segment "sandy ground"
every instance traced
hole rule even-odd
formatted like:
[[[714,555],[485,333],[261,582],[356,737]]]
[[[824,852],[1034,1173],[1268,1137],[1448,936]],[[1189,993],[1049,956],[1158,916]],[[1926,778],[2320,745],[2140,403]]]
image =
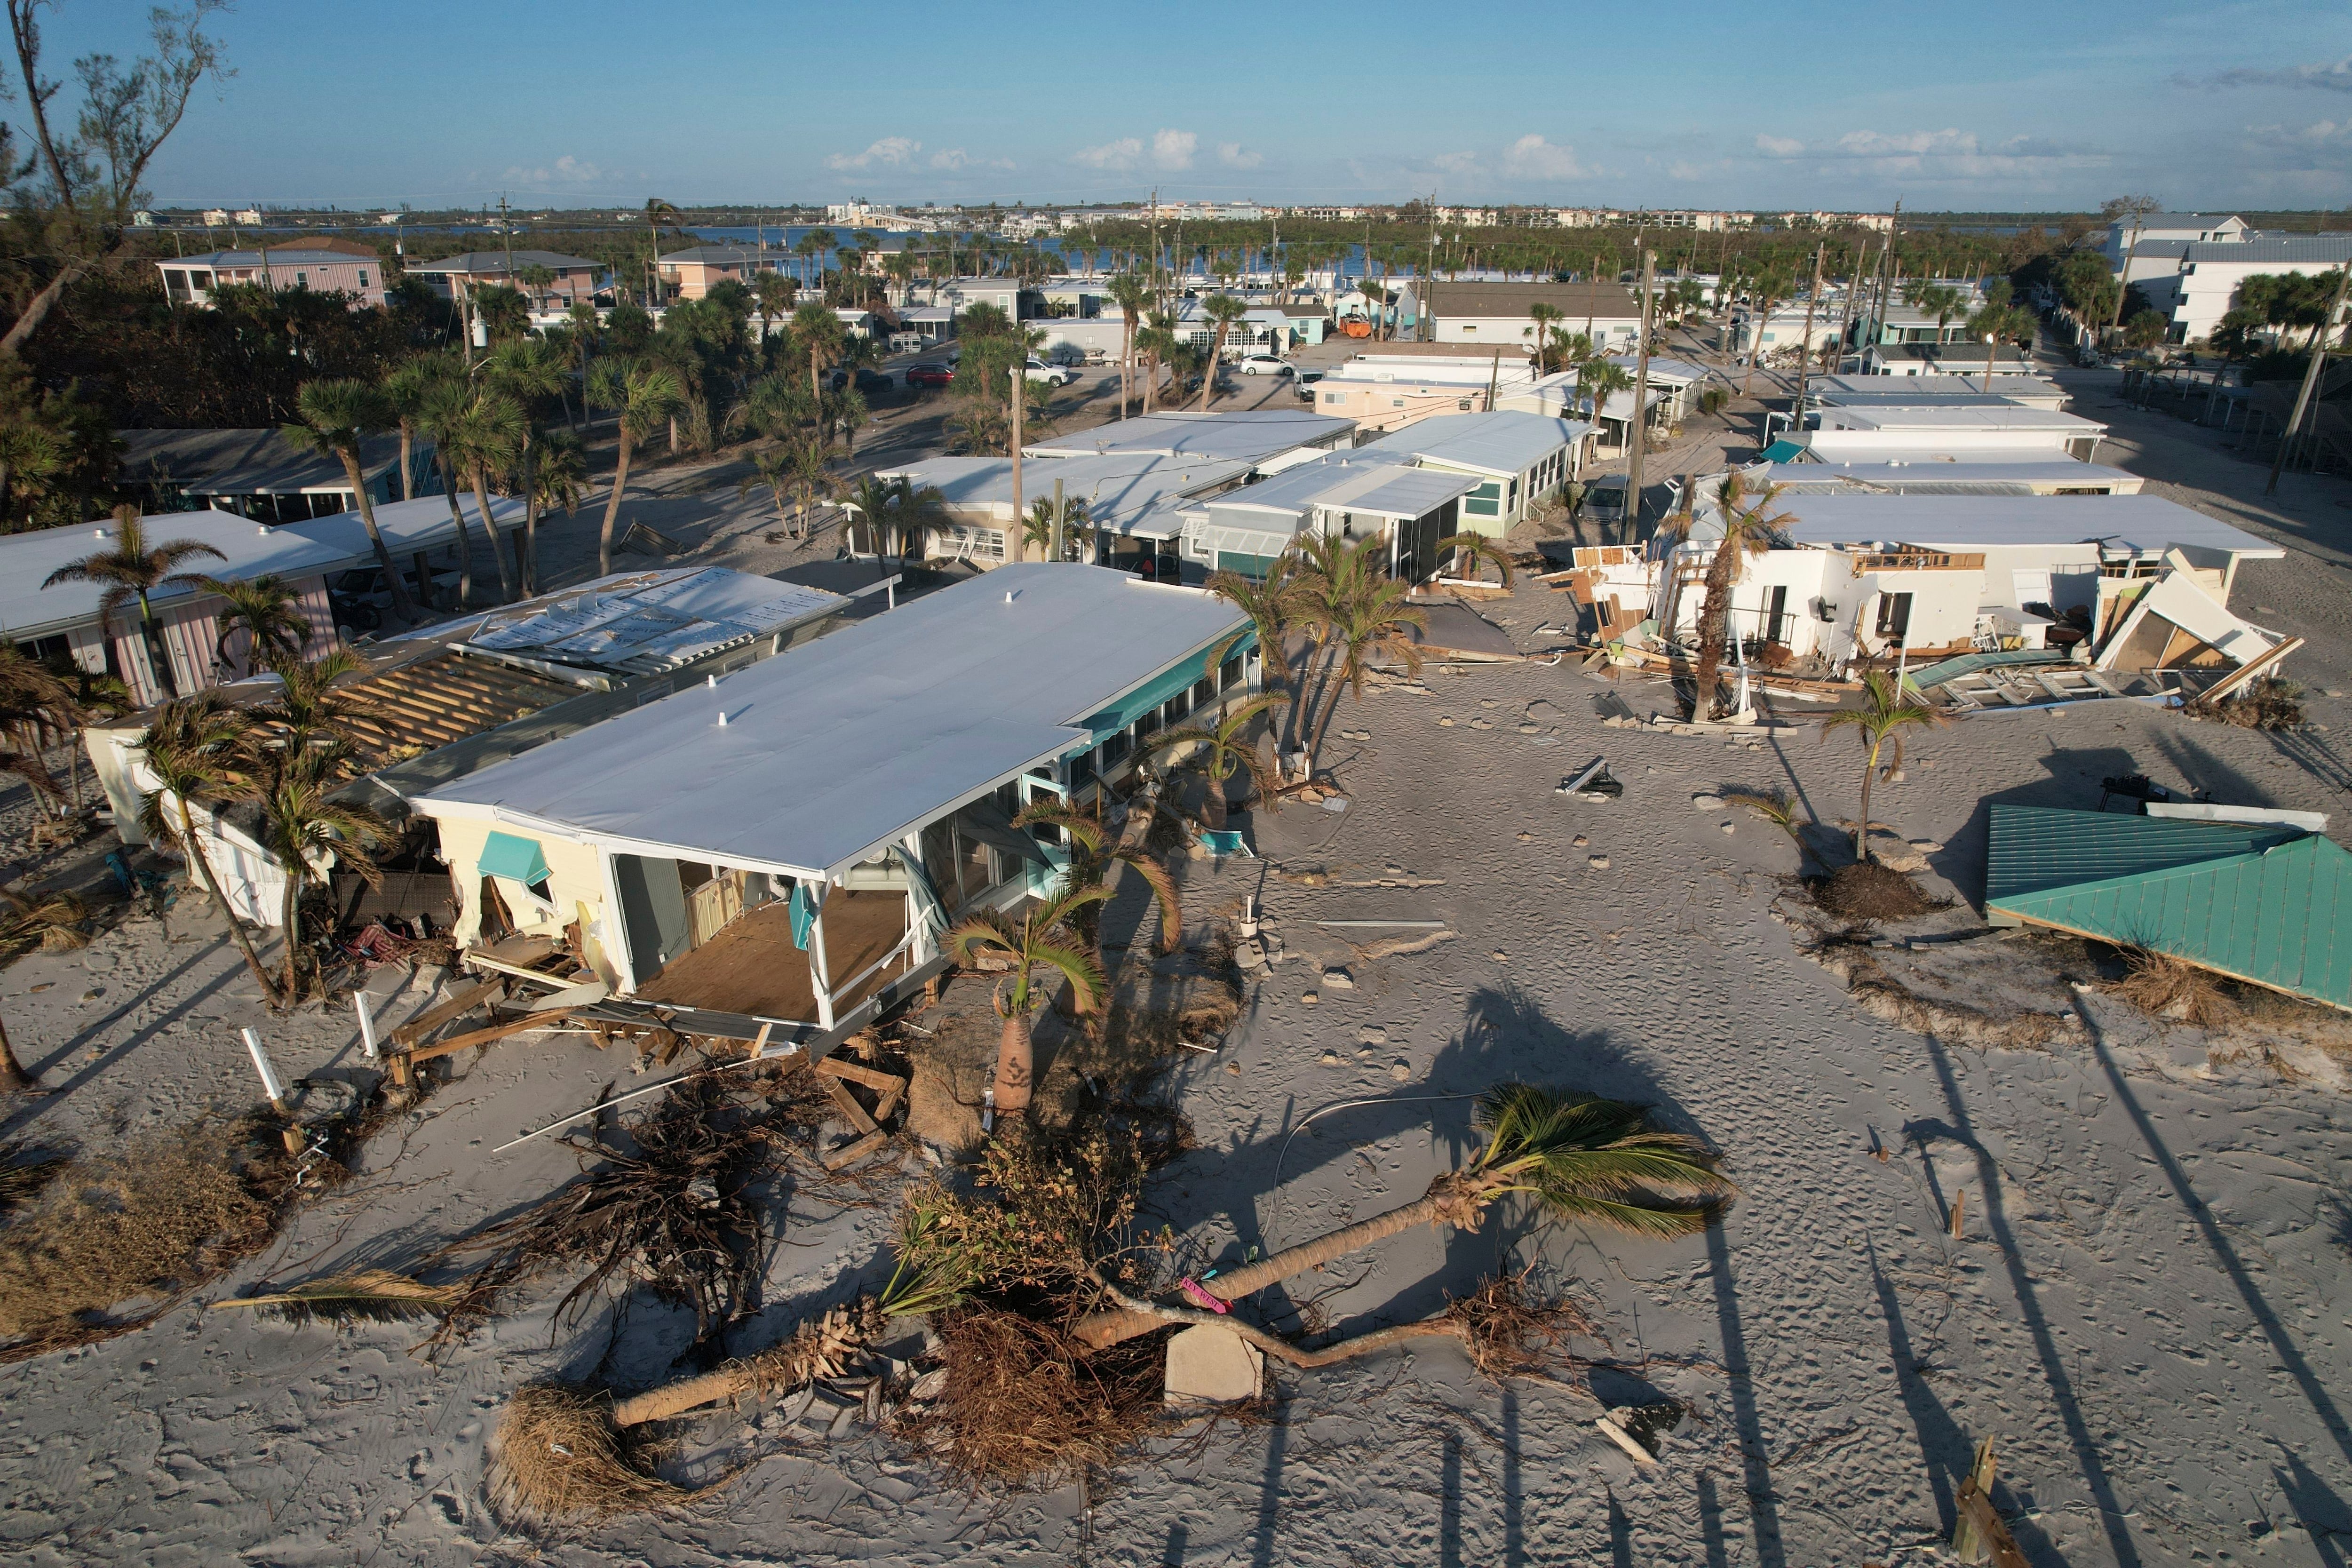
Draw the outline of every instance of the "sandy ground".
[[[1757,746],[1602,727],[1596,698],[1666,708],[1666,691],[1532,663],[1444,670],[1342,710],[1345,812],[1292,809],[1256,824],[1268,861],[1185,868],[1195,916],[1256,891],[1286,946],[1216,1058],[1188,1058],[1168,1079],[1201,1147],[1152,1181],[1146,1216],[1227,1263],[1414,1195],[1470,1142],[1471,1095],[1508,1076],[1638,1099],[1724,1147],[1745,1195],[1720,1231],[1668,1246],[1496,1219],[1481,1234],[1405,1236],[1269,1305],[1356,1327],[1422,1314],[1498,1268],[1528,1265],[1587,1299],[1608,1331],[1589,1384],[1485,1383],[1449,1344],[1278,1379],[1270,1422],[1143,1450],[1094,1493],[972,1499],[856,1423],[785,1410],[693,1423],[679,1473],[734,1482],[695,1512],[532,1542],[500,1530],[481,1501],[485,1439],[515,1384],[545,1374],[656,1381],[691,1328],[640,1308],[607,1363],[610,1317],[551,1326],[551,1291],[436,1369],[404,1354],[413,1331],[293,1329],[185,1306],[143,1333],[0,1372],[0,1543],[28,1564],[1107,1563],[1112,1564],[1846,1564],[1931,1561],[1974,1440],[1999,1447],[2001,1505],[2035,1564],[2342,1563],[2352,1548],[2352,1289],[2344,1100],[2090,993],[2083,1027],[2035,1052],[1958,1048],[1866,1016],[1773,912],[1797,854],[1775,829],[1690,799],[1718,785],[1787,786],[1822,818],[1852,816],[1859,771],[1851,745],[1792,728]],[[258,1022],[290,1074],[358,1068],[347,1017],[266,1021],[224,940],[185,915],[164,931],[134,919],[84,954],[26,957],[0,975],[11,1035],[59,1094],[11,1110],[3,1136],[86,1148],[254,1096],[236,1027]],[[1986,799],[2090,806],[2102,774],[2135,771],[2252,802],[2344,812],[2340,699],[2314,694],[2315,732],[2276,739],[2126,705],[1979,719],[1927,739],[1874,806],[1954,893],[1979,894]],[[575,1169],[562,1148],[493,1146],[631,1078],[627,1062],[562,1038],[494,1047],[368,1149],[361,1173],[210,1294],[365,1262],[390,1267],[547,1190]],[[2168,416],[2110,410],[2086,378],[2075,406],[2117,421],[2111,456],[2298,550],[2242,574],[2239,605],[2311,640],[2294,672],[2317,689],[2348,684],[2347,485],[2290,477],[2278,505],[2255,504],[2261,474]],[[796,1197],[765,1280],[772,1329],[855,1289],[876,1256],[881,1214]],[[1662,1392],[1690,1402],[1697,1421],[1643,1471],[1591,1427],[1599,1407]],[[1455,937],[1419,954],[1367,961],[1318,920],[1444,920]],[[697,556],[772,570],[756,513],[706,495]],[[2005,963],[1999,941],[1970,945],[1980,1005],[2066,977],[2064,956]],[[1530,648],[1562,602],[1527,586],[1487,612]],[[1605,752],[1627,792],[1605,805],[1558,796],[1560,777]],[[394,1018],[425,1004],[421,987],[385,999]]]

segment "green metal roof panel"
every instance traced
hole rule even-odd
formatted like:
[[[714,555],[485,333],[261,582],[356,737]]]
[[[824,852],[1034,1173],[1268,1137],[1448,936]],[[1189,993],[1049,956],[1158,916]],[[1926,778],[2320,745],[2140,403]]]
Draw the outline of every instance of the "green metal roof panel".
[[[1769,463],[1787,463],[1799,459],[1805,452],[1806,448],[1798,443],[1784,439],[1775,441],[1763,450],[1757,460]]]
[[[2343,1008],[2352,1005],[2352,854],[2315,834],[2255,852],[2144,873],[2020,894],[2000,900],[2004,913],[2111,942],[2147,947],[2227,974]]]
[[[1989,905],[2044,889],[2143,874],[2264,849],[2299,837],[2303,830],[2281,824],[2231,824],[1998,804],[1991,805],[1986,900]]]
[[[1977,652],[1955,657],[1910,671],[1906,684],[1920,691],[1987,668],[2037,665],[2063,667],[2074,662],[2066,651],[2042,648]]]

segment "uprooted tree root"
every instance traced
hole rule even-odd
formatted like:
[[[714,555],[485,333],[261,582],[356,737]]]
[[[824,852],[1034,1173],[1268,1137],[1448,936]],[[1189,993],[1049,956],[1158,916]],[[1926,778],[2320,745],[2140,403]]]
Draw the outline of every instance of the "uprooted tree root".
[[[1817,905],[1842,919],[1858,921],[1900,921],[1923,915],[1944,907],[1923,893],[1909,877],[1870,860],[1843,866],[1826,878],[1814,879],[1809,885]]]
[[[1598,1338],[1599,1328],[1578,1302],[1565,1296],[1534,1297],[1527,1288],[1528,1273],[1524,1272],[1496,1277],[1467,1296],[1450,1302],[1444,1317],[1458,1326],[1465,1348],[1480,1372],[1496,1380],[1542,1373],[1568,1357],[1567,1342],[1574,1334]]]
[[[948,1315],[937,1326],[942,1340],[945,1388],[925,1411],[903,1419],[900,1433],[950,1472],[971,1484],[1030,1489],[1051,1487],[1112,1462],[1153,1426],[1160,1409],[1162,1355],[1158,1344],[1138,1341],[1108,1353],[1089,1353],[1055,1325],[995,1307],[973,1307]]]
[[[2200,1027],[2222,1026],[2235,1020],[2240,1011],[2224,988],[2224,981],[2210,971],[2168,953],[2136,946],[2122,950],[2127,973],[2105,989],[2152,1016],[2187,1022]]]
[[[1846,983],[1848,994],[1865,1013],[1914,1033],[1979,1048],[2043,1049],[2066,1028],[2065,1019],[2057,1015],[2028,1011],[2003,1017],[1963,1004],[1943,1002],[1922,996],[1886,972],[1865,948],[1851,942],[1823,941],[1801,951]]]
[[[543,1383],[518,1388],[500,1418],[489,1466],[488,1500],[502,1521],[529,1529],[594,1521],[631,1513],[673,1510],[703,1494],[657,1478],[650,1468],[659,1445],[636,1430],[615,1426],[608,1394],[568,1383]]]
[[[43,1187],[0,1232],[0,1365],[108,1339],[152,1323],[190,1290],[266,1246],[307,1179],[314,1188],[342,1169],[331,1159],[305,1163],[287,1155],[271,1128],[257,1121],[235,1123],[205,1122],[136,1140],[112,1152],[86,1153],[49,1171]],[[140,1300],[146,1310],[114,1316],[117,1307]]]

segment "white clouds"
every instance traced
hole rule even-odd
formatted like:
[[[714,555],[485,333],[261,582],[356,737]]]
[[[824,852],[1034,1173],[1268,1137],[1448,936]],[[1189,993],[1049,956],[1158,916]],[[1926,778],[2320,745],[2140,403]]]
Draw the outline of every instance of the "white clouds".
[[[891,136],[871,142],[863,152],[853,155],[838,153],[828,156],[825,161],[827,167],[839,171],[863,171],[873,167],[901,168],[908,165],[922,148],[919,141],[900,136]]]
[[[1217,146],[1218,162],[1225,166],[1239,169],[1256,168],[1264,163],[1264,156],[1261,153],[1246,150],[1239,142],[1223,142]]]
[[[1073,161],[1097,169],[1121,171],[1131,169],[1142,153],[1143,144],[1139,139],[1129,136],[1093,147],[1082,149],[1071,155]]]
[[[1571,148],[1551,144],[1542,135],[1530,133],[1517,140],[1506,150],[1501,165],[1506,175],[1519,179],[1563,180],[1586,177],[1591,172],[1577,163]]]
[[[961,147],[939,150],[927,161],[930,168],[951,173],[972,169],[1013,170],[1015,166],[1012,160],[1003,158],[988,159],[975,157]]]
[[[1083,148],[1070,155],[1072,162],[1089,167],[1116,173],[1132,170],[1146,158],[1146,144],[1141,138],[1129,136]],[[1164,128],[1154,132],[1149,145],[1149,160],[1153,167],[1171,172],[1192,168],[1199,145],[1198,133],[1189,131]],[[1236,155],[1249,157],[1253,162],[1234,166],[1253,166],[1256,155],[1242,153],[1237,144],[1230,144]]]
[[[2352,93],[2352,55],[2337,60],[2278,68],[2233,68],[2195,80],[2183,77],[2174,79],[2183,84],[2219,87],[2266,87],[2305,88]]]
[[[1816,174],[1863,174],[1883,178],[1905,177],[1953,182],[1990,179],[2046,181],[2063,174],[2105,168],[2113,160],[2102,151],[2022,136],[1987,145],[1973,132],[1948,128],[1895,132],[1854,129],[1821,143],[1762,134],[1753,140],[1758,152],[1770,160],[1812,163]]]
[[[618,174],[566,154],[557,159],[551,165],[535,168],[509,167],[505,173],[505,181],[513,184],[543,187],[575,187],[600,184]]]
[[[1465,151],[1434,154],[1430,161],[1436,168],[1459,175],[1471,175],[1480,172],[1479,155],[1475,153]]]

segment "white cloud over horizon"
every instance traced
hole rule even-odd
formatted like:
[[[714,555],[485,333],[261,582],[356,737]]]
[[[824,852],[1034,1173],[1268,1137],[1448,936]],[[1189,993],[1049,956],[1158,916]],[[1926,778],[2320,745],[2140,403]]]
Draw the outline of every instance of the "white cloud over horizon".
[[[1239,142],[1224,142],[1218,145],[1217,153],[1219,162],[1225,166],[1241,169],[1256,168],[1264,163],[1263,153],[1244,149]]]
[[[1159,168],[1170,171],[1181,171],[1192,167],[1199,138],[1193,132],[1161,128],[1152,137],[1152,163]]]
[[[834,153],[825,159],[826,167],[838,171],[861,171],[878,166],[892,168],[905,167],[920,153],[922,144],[919,141],[902,136],[890,136],[875,141],[861,153],[855,154]]]
[[[2231,68],[2198,78],[2180,76],[2174,79],[2178,84],[2226,88],[2264,88],[2314,89],[2352,93],[2352,55],[2339,59],[2284,68]]]

